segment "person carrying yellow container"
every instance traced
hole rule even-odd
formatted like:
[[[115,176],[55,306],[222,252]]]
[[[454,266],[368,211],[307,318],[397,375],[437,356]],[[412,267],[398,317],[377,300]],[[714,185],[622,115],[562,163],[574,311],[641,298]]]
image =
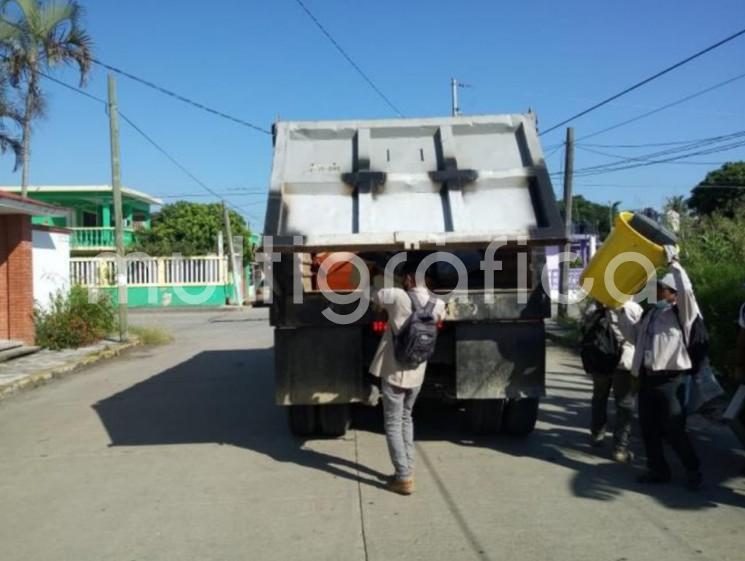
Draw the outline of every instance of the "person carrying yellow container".
[[[657,301],[655,307],[645,315],[638,325],[635,353],[632,365],[632,375],[639,379],[639,393],[638,398],[640,423],[647,459],[647,472],[638,478],[639,483],[665,483],[671,481],[671,471],[663,452],[663,441],[667,440],[687,471],[687,485],[692,490],[698,489],[702,481],[699,459],[687,433],[685,412],[686,376],[694,373],[696,365],[689,354],[689,346],[696,322],[701,320],[701,314],[688,275],[678,260],[678,251],[676,246],[664,246],[670,271],[657,282]]]

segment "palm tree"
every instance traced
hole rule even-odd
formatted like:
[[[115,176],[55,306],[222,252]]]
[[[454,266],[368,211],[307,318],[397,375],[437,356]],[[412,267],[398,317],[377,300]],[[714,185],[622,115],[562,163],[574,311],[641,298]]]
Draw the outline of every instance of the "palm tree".
[[[0,155],[9,151],[13,152],[15,156],[15,163],[13,171],[17,171],[22,159],[22,144],[19,139],[10,132],[6,124],[7,120],[13,121],[18,125],[21,120],[21,116],[14,106],[8,100],[6,96],[6,71],[3,65],[0,63]]]
[[[25,197],[28,187],[31,132],[31,121],[43,113],[44,96],[39,86],[41,74],[63,63],[77,64],[80,74],[80,85],[84,84],[92,62],[92,42],[81,25],[83,10],[75,0],[58,1],[50,0],[0,0],[0,52],[7,62],[8,74],[12,85],[22,89],[24,108],[22,115],[22,193]]]
[[[688,205],[685,197],[680,195],[676,196],[672,196],[667,198],[663,208],[664,211],[672,210],[676,212],[681,216],[687,215],[688,209]]]

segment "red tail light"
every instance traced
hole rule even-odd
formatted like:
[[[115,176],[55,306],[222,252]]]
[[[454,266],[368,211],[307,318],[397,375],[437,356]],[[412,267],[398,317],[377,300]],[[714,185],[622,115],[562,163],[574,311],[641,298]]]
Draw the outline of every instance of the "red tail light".
[[[387,327],[387,321],[377,320],[372,322],[372,328],[374,333],[379,335],[383,334]]]
[[[382,335],[388,327],[388,322],[384,320],[376,320],[372,322],[372,328],[373,332],[377,335]],[[442,330],[444,327],[444,321],[440,321],[436,323],[437,330]]]

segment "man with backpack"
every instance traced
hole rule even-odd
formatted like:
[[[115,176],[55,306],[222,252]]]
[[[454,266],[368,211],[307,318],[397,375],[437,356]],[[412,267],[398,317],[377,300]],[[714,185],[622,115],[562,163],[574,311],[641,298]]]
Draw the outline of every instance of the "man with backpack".
[[[402,267],[402,288],[384,288],[373,292],[373,303],[385,309],[388,316],[388,324],[370,367],[370,374],[381,378],[385,431],[388,448],[395,472],[386,485],[387,489],[400,494],[408,495],[414,492],[414,433],[412,411],[424,380],[427,361],[434,352],[437,334],[437,324],[445,317],[445,302],[432,297],[425,283],[416,283],[417,263],[407,262]]]
[[[637,479],[642,483],[665,483],[671,480],[671,471],[664,454],[663,441],[667,440],[686,469],[688,487],[695,491],[701,484],[700,461],[692,445],[686,430],[685,404],[687,375],[694,375],[705,357],[707,339],[700,312],[689,277],[677,259],[677,247],[666,246],[670,271],[657,283],[657,301],[655,307],[645,315],[639,325],[632,371],[639,379],[639,412],[641,429],[647,457],[647,472]]]
[[[635,398],[632,389],[631,376],[630,372],[634,354],[635,326],[642,317],[642,307],[631,299],[620,308],[616,310],[605,307],[601,303],[596,303],[594,309],[590,309],[585,317],[581,356],[585,371],[592,376],[593,385],[591,429],[591,442],[594,447],[603,446],[607,425],[608,398],[613,389],[616,413],[615,418],[613,460],[620,462],[629,462],[632,457],[629,447]]]

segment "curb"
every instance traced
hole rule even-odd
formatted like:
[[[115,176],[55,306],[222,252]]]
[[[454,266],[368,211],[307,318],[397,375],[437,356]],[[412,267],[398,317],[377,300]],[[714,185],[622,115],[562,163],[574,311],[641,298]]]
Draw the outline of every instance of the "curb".
[[[163,306],[159,307],[144,307],[128,308],[129,315],[144,315],[166,313],[171,313],[175,314],[184,313],[211,313],[236,312],[256,309],[250,306],[236,307],[238,306],[196,306],[192,307],[184,306]]]
[[[62,377],[86,366],[91,365],[100,361],[118,356],[123,352],[142,344],[139,340],[134,339],[126,343],[115,344],[101,350],[92,352],[80,358],[66,362],[58,366],[39,371],[24,378],[0,387],[0,400],[18,392],[24,390],[32,389],[45,384],[50,380]]]

